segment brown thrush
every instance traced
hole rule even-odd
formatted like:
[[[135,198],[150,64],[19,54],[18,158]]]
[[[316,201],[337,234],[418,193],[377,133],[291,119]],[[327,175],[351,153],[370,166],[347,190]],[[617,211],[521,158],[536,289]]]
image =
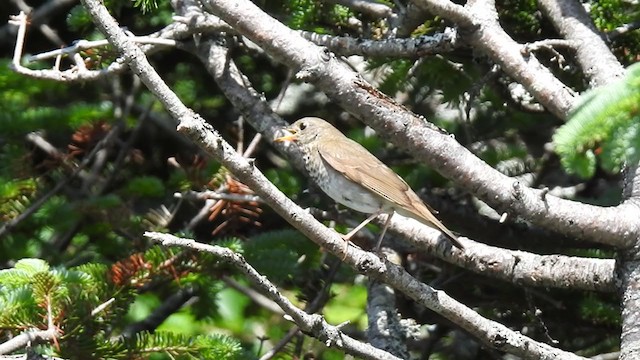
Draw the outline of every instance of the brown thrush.
[[[384,213],[388,215],[375,249],[378,249],[394,213],[415,219],[444,233],[454,246],[463,249],[463,245],[458,241],[456,236],[439,221],[404,180],[358,143],[348,138],[330,124],[322,119],[313,117],[306,117],[295,122],[286,131],[290,134],[276,139],[277,142],[296,141],[302,149],[305,164],[310,176],[324,192],[337,202],[357,211],[372,215],[345,236],[347,240],[377,216]]]

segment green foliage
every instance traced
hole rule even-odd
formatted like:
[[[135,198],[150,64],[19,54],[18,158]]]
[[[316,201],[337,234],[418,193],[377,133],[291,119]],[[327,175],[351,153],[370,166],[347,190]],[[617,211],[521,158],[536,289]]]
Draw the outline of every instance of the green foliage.
[[[335,20],[337,27],[348,22],[349,17],[354,15],[350,8],[337,4],[330,7],[330,17]]]
[[[163,182],[159,178],[150,176],[139,176],[131,179],[128,183],[125,189],[125,194],[136,197],[162,197],[165,193],[165,188]]]
[[[640,15],[640,11],[637,6],[635,6],[627,1],[621,0],[604,0],[602,1],[597,1],[590,4],[590,13],[597,27],[602,30],[612,30],[621,24],[625,24],[637,19],[638,15]]]
[[[29,198],[33,196],[37,188],[37,184],[36,180],[32,178],[21,180],[8,179],[0,176],[0,221],[7,221],[16,217],[26,209],[30,201]]]
[[[314,24],[318,16],[319,7],[320,7],[319,3],[313,0],[288,0],[288,8],[290,16],[289,19],[288,24],[291,28],[309,30],[309,24]]]
[[[75,5],[68,13],[66,19],[66,23],[70,30],[80,32],[86,31],[86,30],[93,25],[92,20],[90,16],[86,10],[82,5]]]
[[[624,24],[631,24],[637,21],[640,15],[640,11],[637,4],[622,0],[602,0],[590,2],[590,14],[597,28],[604,32],[609,32]],[[633,63],[637,61],[636,54],[640,53],[640,34],[636,31],[630,31],[625,34],[614,39],[612,45],[614,53],[628,63]]]
[[[335,4],[328,4],[312,0],[284,0],[284,10],[289,16],[287,22],[288,26],[294,29],[312,31],[318,33],[335,33],[339,29],[348,24],[348,19],[355,14],[347,7]]]
[[[196,345],[201,346],[201,350],[196,356],[196,358],[201,358],[197,355],[200,355],[208,359],[236,359],[241,358],[242,350],[241,346],[235,339],[222,335],[211,335],[207,336],[198,336],[195,341]]]
[[[158,9],[158,5],[156,0],[133,0],[134,2],[134,6],[142,9],[143,14],[144,14],[150,11]]]
[[[71,215],[77,210],[73,205],[68,203],[64,197],[58,196],[54,196],[47,201],[43,206],[38,209],[33,218],[39,222],[44,224],[48,224],[59,229],[68,229],[74,221],[74,217]]]
[[[243,242],[238,238],[228,238],[220,241],[218,243],[219,246],[228,248],[232,251],[236,253],[242,254],[244,253],[244,249]]]
[[[500,22],[510,31],[520,36],[524,36],[531,40],[535,39],[536,35],[540,33],[541,29],[538,6],[536,0],[502,0],[495,3],[499,14]]]
[[[578,308],[583,318],[591,322],[615,326],[620,326],[621,318],[617,304],[603,300],[594,295],[589,295],[581,299]]]
[[[69,122],[76,124],[81,120],[86,122],[86,118],[96,118],[109,119],[112,111],[110,107],[76,101],[69,102],[62,106],[54,100],[53,93],[63,97],[70,89],[64,84],[51,81],[32,81],[23,76],[10,71],[7,61],[0,61],[0,101],[3,105],[3,110],[0,114],[0,133],[7,137],[20,136],[28,132],[44,128],[54,130],[58,130],[66,128]]]
[[[470,88],[472,84],[471,78],[474,70],[470,67],[462,67],[443,58],[437,57],[432,57],[424,59],[416,70],[416,83],[423,87],[427,86],[430,94],[437,90],[442,92],[444,102],[450,102],[455,105],[459,104],[463,96]]]
[[[412,61],[405,59],[400,59],[389,61],[377,60],[372,60],[370,63],[370,69],[382,67],[390,69],[383,77],[383,81],[379,84],[379,89],[386,94],[391,94],[404,88],[407,84],[408,75],[412,65]]]
[[[252,238],[245,246],[245,258],[258,271],[277,283],[304,278],[304,274],[313,269],[317,268],[319,260],[319,254],[316,246],[297,231],[289,230],[266,232]]]
[[[346,286],[343,284],[337,284],[332,287],[332,293],[335,295],[325,308],[324,314],[328,322],[336,324],[342,323],[348,321],[357,326],[362,330],[367,329],[367,317],[365,312],[367,299],[367,290],[365,286],[359,285],[354,285]]]
[[[559,128],[553,138],[555,149],[561,160],[563,166],[567,172],[576,174],[585,178],[591,177],[595,172],[597,159],[604,170],[614,173],[619,172],[622,165],[625,161],[637,161],[640,147],[640,65],[635,65],[628,68],[626,76],[619,81],[591,91],[585,94],[581,103],[574,111],[569,121],[563,126]]]
[[[281,191],[291,197],[295,196],[300,192],[301,188],[301,184],[299,178],[295,175],[291,169],[284,169],[270,168],[265,171],[265,176]]]
[[[134,299],[135,289],[149,282],[170,279],[177,274],[182,274],[186,285],[198,283],[202,289],[206,288],[207,298],[215,303],[216,294],[223,288],[208,277],[199,276],[188,270],[198,268],[198,264],[186,262],[167,268],[167,263],[181,254],[154,247],[145,253],[115,265],[110,269],[104,265],[92,263],[70,268],[52,268],[45,261],[38,259],[22,259],[12,268],[0,271],[0,327],[16,334],[32,328],[46,329],[50,318],[54,321],[54,325],[65,331],[48,350],[67,358],[104,358],[125,359],[152,353],[164,353],[182,358],[231,359],[239,358],[242,353],[241,345],[230,337],[219,335],[206,335],[188,336],[168,332],[140,333],[133,339],[127,339],[117,336],[117,330],[123,327],[127,309]],[[109,328],[116,333],[105,331]]]
[[[424,57],[417,64],[413,61],[406,59],[387,60],[381,59],[374,59],[369,62],[369,69],[381,68],[384,72],[379,89],[388,95],[392,95],[399,91],[419,92],[421,97],[438,92],[443,95],[443,101],[458,105],[471,85],[470,71],[465,67],[464,71],[445,59],[438,57]]]
[[[218,109],[226,104],[226,99],[218,94],[212,95],[210,90],[206,83],[194,80],[204,76],[201,69],[188,62],[183,62],[175,65],[173,72],[167,75],[167,79],[174,91],[186,105],[199,112],[206,112],[210,111],[216,114]],[[255,59],[248,59],[249,62],[254,63]]]

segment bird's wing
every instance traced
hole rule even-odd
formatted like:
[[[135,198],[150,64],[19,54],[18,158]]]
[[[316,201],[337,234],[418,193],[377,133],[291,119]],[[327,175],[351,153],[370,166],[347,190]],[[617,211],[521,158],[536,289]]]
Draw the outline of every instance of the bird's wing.
[[[408,185],[404,180],[358,143],[346,137],[346,140],[338,141],[327,139],[318,145],[318,151],[322,159],[326,164],[352,181],[362,185],[369,190],[395,204],[406,211],[427,221],[443,232],[453,243],[457,248],[463,248],[455,235],[434,216],[435,211],[422,201]]]
[[[414,200],[413,195],[417,198],[406,182],[358,143],[350,139],[338,141],[328,139],[319,144],[318,150],[321,157],[326,164],[352,181],[362,185],[367,189],[384,198],[403,207],[410,207]]]

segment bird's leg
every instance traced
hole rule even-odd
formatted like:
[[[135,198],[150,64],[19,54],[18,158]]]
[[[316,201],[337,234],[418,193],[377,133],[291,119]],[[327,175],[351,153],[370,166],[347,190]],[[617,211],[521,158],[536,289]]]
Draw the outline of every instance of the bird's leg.
[[[387,218],[385,222],[382,230],[379,236],[379,238],[376,245],[375,250],[377,253],[380,249],[381,243],[388,228],[390,224],[391,219],[393,216],[394,212],[393,211],[387,214]]]
[[[348,240],[365,226],[370,223],[373,219],[382,213],[382,211],[377,211],[379,212],[374,213],[371,215],[356,227],[349,232],[348,234],[342,236],[346,240]]]
[[[350,238],[353,236],[365,226],[370,223],[373,219],[382,213],[382,209],[371,215],[356,227],[350,231],[350,232],[345,235],[342,235],[342,237],[345,241],[345,245],[343,261],[345,257],[346,258]]]

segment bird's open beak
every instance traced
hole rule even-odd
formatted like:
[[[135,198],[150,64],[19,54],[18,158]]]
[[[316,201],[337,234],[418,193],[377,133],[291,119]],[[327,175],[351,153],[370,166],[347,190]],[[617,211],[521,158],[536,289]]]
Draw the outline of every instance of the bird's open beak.
[[[298,136],[297,135],[297,131],[293,129],[285,129],[285,132],[288,134],[281,137],[276,138],[274,141],[277,142],[296,141]]]

